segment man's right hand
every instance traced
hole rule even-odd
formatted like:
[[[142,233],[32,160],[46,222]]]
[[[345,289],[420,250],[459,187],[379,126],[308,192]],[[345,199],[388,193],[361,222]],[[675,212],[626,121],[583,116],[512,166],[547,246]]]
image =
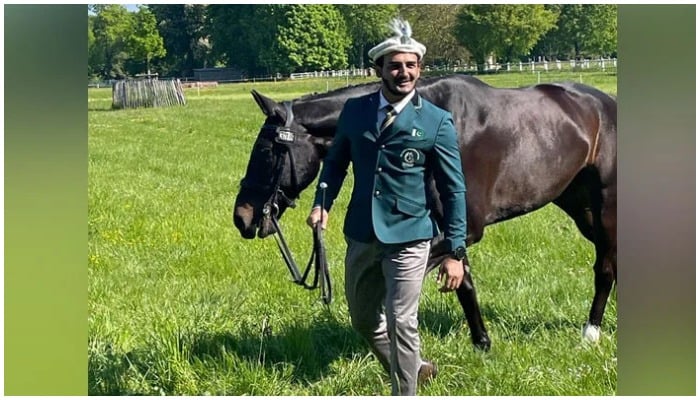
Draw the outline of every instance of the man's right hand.
[[[322,223],[321,228],[325,230],[328,218],[328,214],[326,210],[321,208],[322,207],[318,206],[312,209],[307,219],[307,224],[313,229],[320,220],[322,215]]]

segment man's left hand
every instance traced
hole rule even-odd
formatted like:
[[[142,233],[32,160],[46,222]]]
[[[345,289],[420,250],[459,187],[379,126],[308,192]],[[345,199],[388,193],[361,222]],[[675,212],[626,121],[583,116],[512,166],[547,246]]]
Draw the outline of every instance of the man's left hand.
[[[463,261],[448,257],[441,264],[437,277],[437,282],[440,282],[444,276],[443,286],[438,290],[441,292],[449,292],[458,288],[462,283],[464,276],[464,270]]]

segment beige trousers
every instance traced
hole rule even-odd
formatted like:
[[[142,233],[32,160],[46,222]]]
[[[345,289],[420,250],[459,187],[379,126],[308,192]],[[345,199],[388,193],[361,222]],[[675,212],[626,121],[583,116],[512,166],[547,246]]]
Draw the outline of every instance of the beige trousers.
[[[417,376],[421,361],[417,314],[422,285],[430,249],[430,239],[401,244],[383,244],[375,240],[370,243],[359,242],[346,237],[348,247],[345,262],[345,291],[353,328],[367,340],[372,350],[391,377],[392,395],[416,395]]]

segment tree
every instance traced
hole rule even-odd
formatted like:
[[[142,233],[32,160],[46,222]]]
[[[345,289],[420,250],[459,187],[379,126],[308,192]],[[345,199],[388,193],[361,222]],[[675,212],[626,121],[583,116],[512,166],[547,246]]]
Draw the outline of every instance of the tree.
[[[98,71],[97,70],[102,63],[100,58],[100,54],[96,46],[96,40],[94,32],[94,23],[95,17],[92,15],[88,15],[88,33],[87,31],[88,38],[88,77],[93,78],[97,75]]]
[[[225,65],[239,68],[250,74],[269,74],[278,69],[279,50],[276,39],[279,28],[285,21],[284,16],[290,5],[226,5],[210,4],[208,8],[209,19],[208,28],[210,35],[213,55],[223,61]]]
[[[94,17],[90,16],[88,18],[87,36],[88,40],[88,52],[89,52],[94,48],[95,44],[95,36],[93,31],[94,27]]]
[[[566,4],[549,6],[557,9],[559,14],[556,29],[547,33],[537,45],[535,51],[550,58],[575,58],[599,56],[608,56],[616,53],[617,45],[617,5],[589,4]]]
[[[287,72],[310,70],[319,70],[347,68],[347,51],[352,44],[346,28],[345,21],[336,7],[328,4],[313,4],[311,5],[292,5],[285,14],[285,24],[280,26],[277,40],[280,51],[280,59],[287,61],[280,67]]]
[[[92,70],[104,78],[120,78],[126,76],[125,63],[128,58],[127,47],[127,42],[133,31],[133,18],[123,5],[91,5],[89,9],[94,13],[93,33],[95,38],[93,52],[90,59],[99,63],[92,66]]]
[[[591,15],[591,34],[588,40],[584,40],[583,49],[591,55],[609,56],[617,53],[617,5],[611,4],[589,4],[592,10]]]
[[[477,64],[477,68],[481,71],[489,56],[494,55],[499,61],[515,61],[518,57],[528,55],[542,35],[554,27],[557,19],[556,13],[542,5],[520,4],[500,4],[498,5],[463,5],[457,16],[457,22],[455,26],[455,35],[458,41],[472,53]]]
[[[454,35],[454,30],[458,12],[462,5],[457,4],[425,5],[416,4],[400,5],[400,14],[410,22],[413,29],[413,35],[417,40],[426,45],[427,49],[424,61],[425,64],[440,64],[449,65],[459,60],[465,61],[469,59],[470,55],[468,50],[458,42]]]
[[[158,33],[162,36],[166,53],[165,57],[157,63],[158,68],[163,74],[182,76],[192,76],[194,68],[201,68],[215,63],[216,59],[213,55],[210,43],[209,23],[207,6],[199,4],[149,4],[148,9],[156,16]]]
[[[385,39],[388,24],[392,18],[398,16],[398,6],[394,4],[382,5],[352,4],[344,4],[337,7],[344,19],[352,43],[348,53],[350,62],[360,68],[365,68],[365,55],[370,48]]]
[[[166,53],[163,43],[163,39],[160,35],[156,27],[156,19],[153,13],[145,6],[139,6],[139,11],[133,14],[134,20],[132,34],[128,37],[127,46],[130,56],[136,60],[145,61],[146,73],[151,74],[150,66],[151,60],[156,57],[163,57]]]

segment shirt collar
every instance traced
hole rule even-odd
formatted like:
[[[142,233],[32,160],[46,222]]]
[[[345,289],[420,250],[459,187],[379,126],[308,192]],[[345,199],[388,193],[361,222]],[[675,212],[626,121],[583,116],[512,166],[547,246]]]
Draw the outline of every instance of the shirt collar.
[[[384,107],[391,104],[397,114],[400,113],[416,94],[416,90],[415,89],[401,100],[395,103],[389,103],[387,99],[384,96],[381,89],[379,91],[379,110],[383,110]]]

